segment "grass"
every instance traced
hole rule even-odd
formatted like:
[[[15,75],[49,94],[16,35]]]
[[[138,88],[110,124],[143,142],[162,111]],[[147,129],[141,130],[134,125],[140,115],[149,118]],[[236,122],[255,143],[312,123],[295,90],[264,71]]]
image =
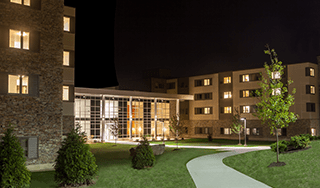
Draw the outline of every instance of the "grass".
[[[312,141],[310,145],[313,147],[308,150],[285,154],[279,154],[279,162],[285,162],[286,166],[267,168],[272,162],[276,162],[276,153],[269,150],[255,151],[233,156],[228,157],[223,159],[223,163],[247,175],[272,187],[277,188],[289,188],[293,187],[298,188],[318,188],[320,184],[320,162],[319,158],[320,152],[320,140]]]
[[[192,139],[179,140],[178,142],[178,146],[215,146],[234,147],[243,147],[244,142],[243,138],[241,141],[242,145],[237,145],[239,142],[239,140],[235,140],[217,139],[213,139],[210,143],[207,138],[190,138]],[[270,146],[270,144],[274,143],[274,141],[270,142],[271,141],[250,141],[250,139],[247,143],[247,147],[264,146]],[[174,141],[165,141],[165,144],[168,145],[176,145],[176,142]],[[160,144],[163,142],[161,141],[154,141],[149,143],[153,144]]]
[[[196,187],[187,169],[186,164],[189,161],[194,158],[204,155],[212,154],[222,152],[217,150],[207,149],[182,149],[177,151],[173,151],[174,148],[166,148],[164,153],[162,155],[156,156],[156,162],[153,168],[149,169],[138,170],[131,168],[131,159],[129,151],[130,148],[136,146],[130,145],[117,144],[117,146],[113,147],[114,143],[98,143],[96,144],[90,144],[91,152],[96,156],[96,163],[99,169],[98,174],[99,178],[95,185],[89,186],[93,188],[101,187],[118,188],[125,188],[129,187],[133,188],[152,187],[177,187],[194,188]],[[58,187],[54,180],[54,171],[50,171],[46,172],[32,172],[32,179],[30,188],[40,188],[47,187],[56,188]]]

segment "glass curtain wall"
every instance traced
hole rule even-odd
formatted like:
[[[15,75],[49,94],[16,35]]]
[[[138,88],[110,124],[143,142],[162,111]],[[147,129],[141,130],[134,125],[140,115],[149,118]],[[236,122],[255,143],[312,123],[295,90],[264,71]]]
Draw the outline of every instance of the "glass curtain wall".
[[[76,123],[80,123],[81,127],[81,132],[85,132],[89,138],[99,140],[103,138],[102,133],[102,126],[105,126],[105,134],[107,140],[113,140],[114,137],[109,130],[110,125],[114,123],[114,118],[118,118],[119,133],[118,138],[130,138],[130,98],[105,97],[103,104],[102,97],[92,96],[76,96],[75,101],[75,113]],[[155,130],[155,101],[151,99],[132,98],[132,138],[137,139],[144,135],[154,138]],[[157,135],[158,139],[169,137],[169,124],[170,104],[168,100],[157,100],[157,122]],[[102,124],[104,121],[105,125]]]

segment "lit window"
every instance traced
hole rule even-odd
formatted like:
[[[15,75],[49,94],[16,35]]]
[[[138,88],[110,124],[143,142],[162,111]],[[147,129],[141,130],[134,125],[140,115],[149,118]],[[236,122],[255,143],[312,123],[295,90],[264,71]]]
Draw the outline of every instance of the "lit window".
[[[10,0],[10,2],[20,4],[22,4],[22,1],[24,5],[29,6],[30,6],[30,0]]]
[[[272,72],[272,79],[280,79],[281,77],[281,76],[280,72],[276,71],[274,72]]]
[[[224,113],[231,113],[231,107],[224,107]]]
[[[69,66],[70,52],[64,51],[63,54],[63,65],[68,66]]]
[[[207,85],[211,85],[210,80],[211,79],[204,79],[204,85],[207,86]]]
[[[249,97],[249,90],[243,90],[243,97]]]
[[[10,28],[9,35],[10,35],[9,40],[9,47],[16,48],[21,48],[21,44],[23,43],[23,49],[29,49],[29,39],[30,33],[28,32],[22,32],[18,30],[11,30]]]
[[[314,68],[310,68],[310,76],[315,76],[315,72]]]
[[[210,111],[210,107],[206,107],[205,109],[204,107],[204,113],[206,114],[210,114],[211,112]]]
[[[281,93],[281,88],[275,88],[277,89],[272,89],[272,95],[280,95]]]
[[[68,101],[69,99],[69,86],[63,86],[63,99],[64,101]]]
[[[315,86],[310,86],[310,92],[311,94],[315,94]]]
[[[231,83],[231,77],[224,77],[224,84]]]
[[[242,75],[242,81],[244,82],[248,82],[249,80],[249,75]]]
[[[243,113],[250,113],[250,106],[243,106]]]
[[[70,18],[66,17],[64,17],[64,31],[70,31]]]
[[[224,128],[224,134],[231,134],[231,128]]]
[[[246,135],[250,135],[250,128],[246,128],[247,130],[246,131]]]
[[[8,93],[18,94],[22,93],[23,94],[28,94],[28,84],[29,78],[28,76],[20,75],[9,75],[8,78]]]
[[[259,128],[253,128],[252,130],[252,134],[255,135],[259,135]]]
[[[224,98],[226,99],[227,98],[231,98],[231,91],[227,92],[224,92]]]
[[[311,129],[311,136],[316,136],[316,129],[312,128]]]
[[[24,5],[29,6],[30,6],[30,0],[24,0]]]

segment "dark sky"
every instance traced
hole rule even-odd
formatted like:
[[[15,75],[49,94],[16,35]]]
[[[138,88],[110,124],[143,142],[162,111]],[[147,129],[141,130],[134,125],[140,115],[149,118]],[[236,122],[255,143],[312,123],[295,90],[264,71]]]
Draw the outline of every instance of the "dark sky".
[[[103,5],[99,7],[97,4],[90,5],[86,2],[74,4],[70,1],[65,0],[65,4],[77,7],[76,50],[76,87],[104,87],[116,85],[138,86],[141,81],[143,70],[154,68],[166,68],[172,70],[172,77],[181,77],[214,73],[218,72],[262,67],[264,63],[270,59],[263,52],[266,43],[276,50],[281,61],[286,64],[310,61],[316,63],[316,56],[320,55],[320,1],[316,0],[297,1],[275,0],[264,1],[250,0],[224,0],[219,2],[214,0],[163,0],[159,1],[153,0],[118,0],[108,6]],[[109,75],[113,76],[113,79],[108,79]],[[88,80],[88,84],[84,84],[84,80]],[[88,58],[93,60],[87,62]]]

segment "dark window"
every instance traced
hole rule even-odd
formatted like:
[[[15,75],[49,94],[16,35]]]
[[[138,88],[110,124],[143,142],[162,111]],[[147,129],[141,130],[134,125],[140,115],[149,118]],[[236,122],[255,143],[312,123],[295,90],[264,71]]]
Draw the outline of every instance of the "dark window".
[[[287,128],[282,128],[281,131],[281,136],[287,136]]]
[[[203,86],[203,80],[195,80],[195,87],[202,86]]]
[[[168,88],[166,89],[175,89],[175,83],[173,81],[172,83],[168,83]]]
[[[307,112],[315,112],[315,103],[308,103],[306,104],[307,110]]]
[[[204,93],[202,94],[195,94],[194,99],[197,100],[208,100],[212,99],[212,93]]]

